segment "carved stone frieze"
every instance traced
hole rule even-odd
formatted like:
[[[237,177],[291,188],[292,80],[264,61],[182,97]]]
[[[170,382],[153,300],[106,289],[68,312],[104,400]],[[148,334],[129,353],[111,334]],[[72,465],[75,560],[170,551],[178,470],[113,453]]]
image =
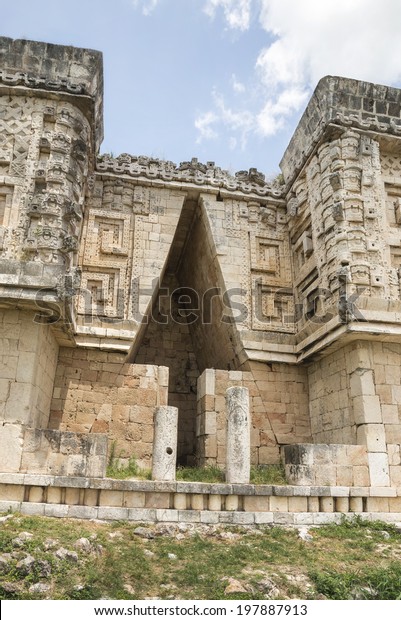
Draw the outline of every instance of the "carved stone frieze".
[[[134,178],[155,179],[166,181],[189,182],[199,186],[208,185],[217,188],[222,188],[233,191],[238,191],[246,194],[253,193],[263,196],[282,197],[282,191],[272,184],[265,181],[264,175],[253,168],[246,172],[242,171],[233,176],[211,162],[202,165],[195,157],[189,162],[182,162],[179,166],[172,162],[145,157],[137,157],[126,154],[122,154],[116,158],[106,155],[99,156],[97,163],[97,170],[101,173],[105,172],[126,174]]]
[[[80,83],[75,83],[64,78],[57,79],[44,76],[45,77],[40,77],[24,72],[17,72],[13,73],[6,70],[0,70],[0,83],[9,86],[24,86],[35,89],[43,89],[51,91],[62,91],[74,94],[78,94],[82,95],[87,94],[87,90],[84,84]]]

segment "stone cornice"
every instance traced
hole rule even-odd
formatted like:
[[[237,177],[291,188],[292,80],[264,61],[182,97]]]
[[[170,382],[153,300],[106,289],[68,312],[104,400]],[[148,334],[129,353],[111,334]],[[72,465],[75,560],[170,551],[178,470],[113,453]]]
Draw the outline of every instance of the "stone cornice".
[[[237,191],[247,194],[255,194],[262,197],[282,198],[283,196],[280,186],[265,181],[265,176],[254,168],[250,168],[249,171],[239,171],[233,175],[217,166],[213,162],[201,163],[195,158],[188,162],[182,162],[178,165],[170,161],[161,160],[143,156],[132,156],[128,154],[122,154],[115,158],[105,154],[97,159],[96,172],[103,173],[123,174],[135,178],[140,178],[170,182],[190,183],[198,187],[207,186],[230,191]]]
[[[16,86],[24,86],[31,89],[42,89],[51,91],[62,92],[77,95],[85,95],[90,96],[88,90],[83,83],[76,83],[64,78],[57,78],[46,76],[38,76],[25,72],[18,71],[16,72],[10,72],[6,70],[0,70],[0,84],[13,87]]]
[[[335,128],[339,131],[351,128],[361,131],[393,136],[401,136],[401,90],[394,88],[336,76],[326,76],[320,80],[300,120],[280,163],[287,187],[289,187],[316,147],[325,135],[328,129]]]

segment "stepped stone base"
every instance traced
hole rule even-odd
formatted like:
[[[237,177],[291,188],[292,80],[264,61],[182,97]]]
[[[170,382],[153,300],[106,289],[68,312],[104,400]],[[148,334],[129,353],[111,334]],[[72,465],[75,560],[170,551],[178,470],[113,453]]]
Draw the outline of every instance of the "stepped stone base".
[[[24,514],[88,519],[123,520],[155,522],[159,521],[200,523],[265,524],[300,525],[338,522],[345,516],[359,515],[370,520],[378,519],[390,522],[401,522],[401,488],[377,487],[289,486],[240,484],[215,484],[188,482],[163,482],[132,480],[123,481],[110,479],[22,474],[0,474],[0,511],[14,510]]]

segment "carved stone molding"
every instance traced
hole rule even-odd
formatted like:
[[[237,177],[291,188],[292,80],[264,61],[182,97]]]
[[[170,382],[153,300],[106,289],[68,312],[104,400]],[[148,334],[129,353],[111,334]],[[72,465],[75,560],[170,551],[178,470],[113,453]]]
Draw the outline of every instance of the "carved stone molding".
[[[169,161],[160,160],[142,156],[132,156],[128,154],[121,154],[116,158],[106,155],[99,156],[97,163],[97,172],[104,173],[126,174],[132,177],[137,177],[167,181],[187,182],[199,186],[208,185],[233,191],[239,191],[246,194],[256,193],[261,196],[268,196],[279,198],[283,196],[282,190],[272,183],[267,183],[263,174],[252,168],[247,172],[241,171],[232,176],[226,171],[217,166],[213,162],[201,163],[195,158],[188,162],[183,162],[179,165]]]

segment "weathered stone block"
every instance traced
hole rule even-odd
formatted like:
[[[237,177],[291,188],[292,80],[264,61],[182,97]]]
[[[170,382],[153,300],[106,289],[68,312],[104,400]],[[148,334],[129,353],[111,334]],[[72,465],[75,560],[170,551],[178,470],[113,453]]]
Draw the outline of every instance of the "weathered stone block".
[[[368,454],[369,471],[370,479],[370,484],[373,486],[383,486],[381,487],[389,486],[390,482],[389,473],[388,457],[386,452],[381,453],[377,452]]]
[[[382,421],[382,417],[380,401],[379,397],[375,395],[366,395],[364,394],[353,398],[353,410],[355,423],[358,425],[381,423]]]
[[[286,497],[278,497],[272,496],[269,500],[269,508],[271,512],[278,512],[276,511],[284,512],[288,512],[288,498]]]
[[[220,511],[221,509],[222,504],[221,495],[217,494],[210,494],[208,498],[208,509],[211,511]]]
[[[16,484],[0,484],[0,501],[5,501],[18,502],[23,501],[24,497],[24,486]]]
[[[49,487],[47,490],[47,502],[50,504],[57,504],[61,503],[62,495],[62,491],[60,488],[56,487]]]
[[[375,390],[374,379],[372,370],[357,368],[350,376],[350,397],[357,397],[371,395],[375,395]]]
[[[192,494],[191,496],[190,503],[191,509],[200,511],[205,509],[206,505],[205,498],[207,499],[205,495],[203,494]]]
[[[350,497],[349,502],[349,508],[351,512],[362,512],[363,510],[363,502],[362,497]]]
[[[321,511],[324,512],[334,512],[334,499],[331,497],[323,497],[320,499],[320,503]]]
[[[380,512],[389,512],[389,498],[371,497],[366,498],[366,511],[375,513]]]
[[[288,500],[288,508],[289,512],[297,512],[295,513],[303,512],[307,512],[308,508],[308,498],[306,497],[289,497]]]
[[[113,508],[104,506],[100,506],[97,510],[98,518],[108,520],[127,520],[129,516],[129,508],[115,507]]]
[[[238,510],[239,503],[239,499],[237,495],[229,495],[225,497],[224,505],[224,509],[227,511],[234,511]]]
[[[186,510],[188,506],[187,505],[187,496],[189,500],[189,498],[186,494],[182,493],[178,493],[174,494],[174,508],[177,510]]]
[[[386,452],[386,446],[385,433],[383,425],[379,424],[364,424],[359,426],[357,430],[357,439],[358,443],[362,445],[366,445],[368,451],[381,453]]]
[[[66,488],[65,491],[65,500],[66,504],[73,505],[78,505],[80,502],[80,489],[78,488]]]
[[[151,492],[146,494],[145,503],[145,507],[151,509],[156,509],[154,508],[163,509],[170,508],[170,493],[165,493]]]
[[[202,511],[201,510],[200,517],[200,521],[201,523],[210,524],[217,524],[219,521],[219,516],[218,512]]]
[[[0,443],[1,447],[0,454],[0,472],[16,472],[20,471],[22,455],[23,453],[23,427],[19,425],[9,424],[0,425]]]
[[[46,504],[44,508],[44,514],[49,517],[64,518],[70,516],[69,510],[70,506],[66,505],[48,504]]]
[[[99,496],[99,506],[123,507],[123,492],[119,491],[101,490]]]

